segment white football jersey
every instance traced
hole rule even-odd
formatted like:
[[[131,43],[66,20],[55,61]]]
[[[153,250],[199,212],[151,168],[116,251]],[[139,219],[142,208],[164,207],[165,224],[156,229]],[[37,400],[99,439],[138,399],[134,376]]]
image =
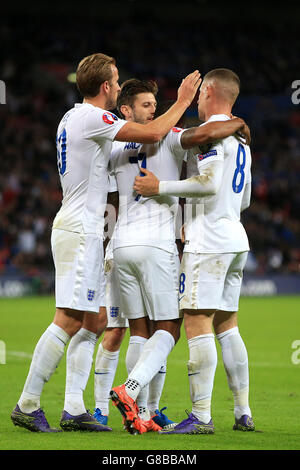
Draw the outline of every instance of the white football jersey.
[[[223,253],[249,251],[249,246],[247,234],[240,220],[241,206],[246,184],[251,183],[251,155],[249,146],[242,144],[235,137],[231,136],[215,143],[205,152],[193,149],[189,150],[187,166],[187,179],[202,172],[200,167],[216,160],[223,161],[223,174],[221,186],[216,195],[199,198],[186,198],[185,217],[186,222],[185,233],[186,240],[184,250],[185,252],[202,253]],[[207,122],[229,120],[228,116],[222,114],[211,116]]]
[[[119,193],[119,210],[117,223],[113,235],[113,248],[137,245],[145,245],[157,247],[165,250],[174,253],[175,229],[175,223],[178,206],[178,197],[166,196],[143,197],[137,194],[133,189],[135,177],[140,174],[140,167],[150,169],[159,179],[168,180],[179,180],[183,161],[187,153],[180,144],[181,129],[174,127],[160,142],[153,144],[124,143],[122,147],[114,143],[112,154],[109,162],[111,173],[115,175]]]
[[[77,104],[65,114],[58,126],[56,141],[57,145],[58,168],[63,194],[62,205],[53,222],[53,228],[82,233],[103,234],[104,214],[109,186],[108,177],[108,162],[111,152],[112,142],[118,132],[127,122],[107,111],[86,103]]]

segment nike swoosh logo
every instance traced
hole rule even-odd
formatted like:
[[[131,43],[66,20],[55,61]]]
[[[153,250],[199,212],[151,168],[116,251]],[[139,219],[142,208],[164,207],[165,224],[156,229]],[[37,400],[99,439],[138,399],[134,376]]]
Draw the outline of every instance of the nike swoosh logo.
[[[185,297],[185,294],[183,295],[182,296],[178,298],[178,301],[182,300],[183,297]]]

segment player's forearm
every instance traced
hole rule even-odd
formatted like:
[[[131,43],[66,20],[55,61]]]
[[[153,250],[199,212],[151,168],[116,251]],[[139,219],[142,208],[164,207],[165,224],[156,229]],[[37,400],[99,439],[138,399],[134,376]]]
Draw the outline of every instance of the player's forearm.
[[[188,107],[190,102],[177,100],[165,113],[146,125],[150,133],[153,137],[157,141],[161,140],[177,123],[180,119]]]
[[[201,171],[201,174],[192,177],[185,180],[177,181],[159,181],[159,195],[170,195],[180,197],[203,197],[216,195],[220,187],[222,178],[223,170],[222,172],[223,164],[221,161],[217,161],[207,166]]]
[[[239,118],[235,118],[227,121],[209,122],[206,124],[201,126],[188,129],[182,133],[181,140],[181,144],[184,149],[188,149],[193,147],[197,145],[201,145],[209,143],[226,138],[227,137],[234,134],[240,130],[244,127],[244,121]]]
[[[174,104],[168,111],[151,122],[147,124],[141,124],[133,122],[127,122],[115,136],[115,140],[126,142],[149,143],[155,143],[161,140],[176,124],[189,105],[188,101],[178,100]]]

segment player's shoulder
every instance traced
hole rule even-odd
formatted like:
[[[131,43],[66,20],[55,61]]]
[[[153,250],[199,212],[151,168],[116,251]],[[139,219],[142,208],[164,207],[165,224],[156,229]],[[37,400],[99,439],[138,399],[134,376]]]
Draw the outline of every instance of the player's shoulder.
[[[175,152],[180,152],[184,153],[187,151],[182,148],[181,143],[181,136],[182,132],[186,129],[179,127],[173,127],[160,142],[160,147],[165,147],[169,148],[170,151]]]
[[[85,115],[89,117],[91,119],[96,119],[96,120],[108,125],[112,125],[119,120],[118,116],[112,112],[91,104],[92,103],[81,103],[79,104],[75,104],[74,108],[77,110],[78,115]]]

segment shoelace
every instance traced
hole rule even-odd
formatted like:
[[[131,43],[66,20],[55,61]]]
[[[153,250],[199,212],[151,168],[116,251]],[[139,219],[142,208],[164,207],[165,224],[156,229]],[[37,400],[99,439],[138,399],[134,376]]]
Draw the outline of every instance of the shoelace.
[[[163,407],[160,411],[159,409],[159,417],[164,420],[165,423],[167,423],[168,419],[166,415],[162,412],[167,409],[167,407]]]
[[[185,410],[186,414],[187,414],[188,418],[184,420],[176,426],[176,428],[180,428],[185,426],[186,424],[190,423],[196,419],[192,414],[191,412],[190,414],[188,410]]]
[[[42,409],[38,409],[40,410],[37,410],[37,418],[40,423],[47,428],[49,428],[50,427],[48,423],[43,410]]]

